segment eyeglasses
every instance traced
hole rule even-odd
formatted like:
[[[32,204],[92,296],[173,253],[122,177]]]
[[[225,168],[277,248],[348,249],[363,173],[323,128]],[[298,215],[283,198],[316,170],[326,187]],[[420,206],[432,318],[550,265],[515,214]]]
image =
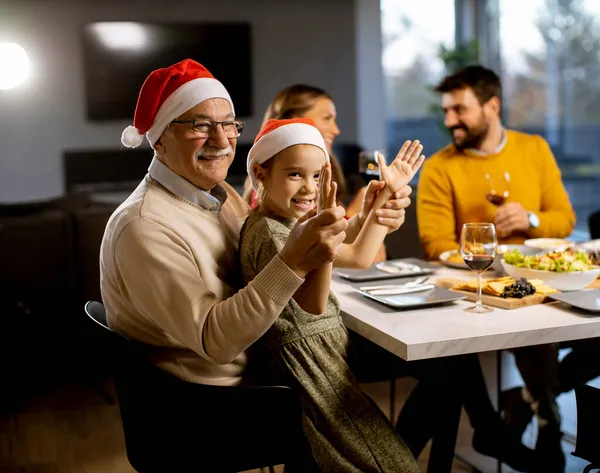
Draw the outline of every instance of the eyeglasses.
[[[196,119],[194,120],[174,120],[170,123],[183,124],[190,124],[190,125],[195,136],[199,138],[208,138],[217,132],[217,126],[221,126],[227,138],[236,138],[240,136],[244,127],[244,121],[217,121],[206,119]]]

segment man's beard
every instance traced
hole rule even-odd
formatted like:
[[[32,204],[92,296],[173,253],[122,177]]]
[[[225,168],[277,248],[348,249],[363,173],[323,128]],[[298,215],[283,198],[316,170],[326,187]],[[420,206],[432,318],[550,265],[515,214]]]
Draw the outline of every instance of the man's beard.
[[[204,146],[195,152],[195,159],[202,159],[206,160],[217,159],[228,156],[233,154],[233,149],[230,145],[227,148],[223,149],[217,147],[209,146]]]
[[[452,141],[457,150],[461,151],[465,149],[478,149],[481,145],[487,136],[489,131],[489,125],[483,116],[481,120],[476,126],[469,128],[465,125],[459,125],[449,128],[452,137]],[[455,130],[462,130],[466,133],[464,137],[456,137],[453,132]]]

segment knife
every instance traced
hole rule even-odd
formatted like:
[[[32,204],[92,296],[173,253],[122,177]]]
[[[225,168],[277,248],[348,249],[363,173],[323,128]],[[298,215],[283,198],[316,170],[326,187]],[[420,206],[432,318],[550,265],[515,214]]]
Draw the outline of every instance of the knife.
[[[403,287],[408,287],[417,286],[421,285],[431,278],[427,277],[420,277],[412,281],[408,282],[404,284],[391,284],[372,286],[366,286],[358,287],[362,291],[370,291],[374,290],[394,288]]]
[[[371,295],[376,296],[395,295],[424,291],[432,289],[435,287],[433,284],[422,284],[420,285],[404,286],[400,286],[392,287],[385,289],[379,289],[368,291],[361,291]]]

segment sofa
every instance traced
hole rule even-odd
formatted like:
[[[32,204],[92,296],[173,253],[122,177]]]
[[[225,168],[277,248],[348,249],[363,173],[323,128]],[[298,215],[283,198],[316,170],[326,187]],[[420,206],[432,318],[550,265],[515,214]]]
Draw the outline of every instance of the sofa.
[[[0,411],[24,399],[27,395],[37,393],[67,379],[86,379],[103,366],[95,332],[91,330],[83,315],[83,304],[89,298],[99,298],[98,275],[98,253],[104,227],[115,206],[95,206],[87,194],[72,194],[66,197],[39,202],[0,205],[0,313],[3,323],[0,353],[7,382],[0,392]]]

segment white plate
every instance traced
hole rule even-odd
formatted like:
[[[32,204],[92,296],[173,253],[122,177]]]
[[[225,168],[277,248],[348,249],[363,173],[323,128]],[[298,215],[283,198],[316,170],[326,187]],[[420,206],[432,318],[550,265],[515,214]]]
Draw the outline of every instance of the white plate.
[[[543,280],[546,285],[560,291],[578,291],[585,288],[595,280],[600,273],[600,267],[595,267],[591,270],[579,272],[573,272],[569,273],[563,272],[537,270],[519,267],[511,265],[502,260],[502,266],[507,274],[516,280],[520,278]]]
[[[596,251],[600,251],[600,239],[595,239],[597,240],[592,240],[578,245],[577,248],[578,249]]]
[[[536,248],[515,244],[502,244],[498,246],[498,253],[494,263],[490,266],[490,270],[499,271],[503,271],[500,261],[502,260],[502,255],[508,251],[515,249],[525,255],[533,255],[538,254],[542,251]],[[460,269],[469,269],[467,265],[463,262],[459,263],[448,261],[448,259],[452,254],[460,252],[457,250],[450,250],[440,254],[440,261],[447,266]]]
[[[509,251],[515,250],[515,249],[525,256],[534,255],[540,254],[544,252],[538,248],[523,245],[519,244],[498,244],[498,255],[502,255]]]
[[[375,264],[375,268],[380,271],[396,275],[400,275],[404,276],[414,274],[418,274],[422,273],[422,268],[416,264],[412,264],[401,261],[396,261],[392,260],[390,261],[386,261],[380,262]]]
[[[566,293],[551,294],[547,297],[572,305],[574,307],[593,312],[600,312],[600,290],[594,289],[588,289],[584,290]]]
[[[411,309],[445,304],[464,299],[466,297],[457,292],[433,286],[435,287],[424,291],[414,292],[406,294],[392,295],[374,295],[368,292],[356,290],[362,295],[380,303],[396,309]]]
[[[569,247],[573,246],[573,242],[564,239],[554,238],[539,238],[535,239],[531,239],[525,240],[524,245],[535,248],[541,249],[547,252],[556,251],[562,251]]]
[[[463,262],[457,262],[449,261],[449,257],[454,254],[458,254],[460,252],[457,250],[449,250],[440,254],[439,260],[444,264],[447,266],[454,268],[461,269],[469,269],[467,265]]]
[[[354,269],[336,268],[334,273],[341,277],[350,281],[356,282],[385,279],[389,279],[401,277],[413,277],[432,274],[438,269],[436,266],[426,261],[415,258],[404,258],[397,260],[387,260],[386,265],[389,271],[378,269],[377,265],[373,265],[368,269],[364,270],[358,269]],[[420,269],[417,271],[413,269]]]

